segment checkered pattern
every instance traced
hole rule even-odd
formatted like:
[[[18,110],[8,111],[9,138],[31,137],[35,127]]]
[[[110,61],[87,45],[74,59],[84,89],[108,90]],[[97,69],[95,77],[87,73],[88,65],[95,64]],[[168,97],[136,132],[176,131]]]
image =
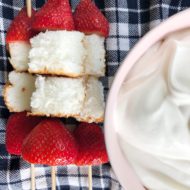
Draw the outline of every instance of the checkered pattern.
[[[106,0],[96,0],[97,5],[108,18],[110,25],[110,35],[106,42],[107,58],[107,64],[106,77],[102,78],[105,88],[105,94],[107,94],[108,89],[119,66],[129,51],[134,45],[145,33],[168,17],[190,6],[190,0]],[[0,190],[11,190],[30,189],[30,165],[18,157],[9,155],[6,151],[5,146],[5,126],[6,120],[9,115],[9,113],[5,107],[2,96],[1,94],[0,99],[0,177]],[[7,29],[11,21],[17,14],[20,8],[24,6],[24,0],[1,0],[0,3],[0,92],[2,93],[3,86],[7,80],[7,71],[12,70],[7,59],[7,54],[5,46],[5,37]],[[82,190],[87,189],[88,184],[87,181],[87,173],[88,169],[84,167],[67,166],[69,167],[58,167],[57,176],[57,189],[65,189]],[[99,190],[103,189],[106,190],[117,190],[122,189],[115,176],[109,164],[98,167],[93,167],[93,190]],[[43,190],[51,189],[51,184],[50,167],[39,165],[36,168],[36,182],[37,184],[36,189],[45,189]],[[42,6],[45,0],[33,0],[33,7],[38,8]],[[79,0],[71,0],[72,7],[74,9]],[[72,124],[74,120],[64,120],[67,124]]]

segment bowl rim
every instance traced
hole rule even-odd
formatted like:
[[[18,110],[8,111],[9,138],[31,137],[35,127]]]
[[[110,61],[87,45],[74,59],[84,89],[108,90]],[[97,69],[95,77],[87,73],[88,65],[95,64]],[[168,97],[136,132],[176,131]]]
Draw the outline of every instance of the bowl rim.
[[[183,29],[190,27],[190,21],[186,18],[190,18],[190,8],[176,14],[160,24],[150,31],[141,39],[139,41],[132,49],[123,62],[116,73],[107,98],[105,114],[104,125],[105,142],[110,162],[115,173],[119,181],[124,189],[133,190],[146,190],[143,186],[135,173],[127,160],[123,154],[118,142],[117,135],[114,129],[117,123],[114,119],[114,111],[116,107],[116,102],[119,90],[124,80],[132,67],[145,52],[154,44],[170,33]]]

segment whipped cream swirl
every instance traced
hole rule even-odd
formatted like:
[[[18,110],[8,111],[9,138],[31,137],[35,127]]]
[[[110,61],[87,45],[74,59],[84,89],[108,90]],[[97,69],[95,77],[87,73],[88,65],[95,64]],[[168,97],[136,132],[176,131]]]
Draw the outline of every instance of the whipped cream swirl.
[[[120,90],[117,102],[116,116],[118,137],[120,145],[126,157],[132,166],[142,182],[149,190],[190,190],[190,29],[186,29],[169,35],[163,40],[158,42],[145,53],[134,66],[126,78]]]

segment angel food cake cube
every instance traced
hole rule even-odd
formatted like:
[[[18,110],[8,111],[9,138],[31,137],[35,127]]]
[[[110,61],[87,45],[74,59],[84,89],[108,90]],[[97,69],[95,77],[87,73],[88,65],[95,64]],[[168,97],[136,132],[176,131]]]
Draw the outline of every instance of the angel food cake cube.
[[[4,88],[3,94],[5,103],[10,112],[15,112],[30,111],[30,99],[34,90],[35,90],[35,79],[36,77],[30,74],[26,73],[19,73],[15,71],[13,71],[9,73],[9,82]]]
[[[104,44],[105,38],[95,34],[91,34],[93,35],[86,35],[85,38],[84,42],[86,50],[87,50],[87,55],[85,61],[85,73],[86,75],[99,76],[104,76],[105,74],[105,51]]]
[[[51,116],[56,117],[73,117],[79,121],[83,121],[91,123],[92,122],[102,122],[104,115],[104,102],[103,87],[101,83],[97,78],[93,77],[85,78],[86,77],[80,78],[76,78],[54,77],[48,77],[38,76],[35,83],[36,89],[33,93],[31,99],[31,115],[47,116],[47,117]]]
[[[46,74],[50,74],[74,77],[82,76],[84,73],[84,62],[86,55],[86,51],[84,47],[83,41],[85,36],[83,33],[75,31],[46,31],[45,33],[41,33],[34,37],[30,40],[31,44],[31,49],[29,55],[29,73]]]
[[[46,77],[38,76],[35,83],[36,89],[35,91],[32,95],[31,102],[31,109],[32,115],[41,115],[59,117],[75,117],[79,115],[82,109],[83,104],[85,96],[85,80],[82,78],[77,78],[53,77]]]
[[[104,116],[104,109],[105,105],[104,100],[103,86],[101,82],[96,78],[94,77],[89,77],[86,84],[86,89],[85,98],[82,110],[78,119],[80,121],[89,122],[87,123],[95,122],[100,123],[98,122],[103,122]]]
[[[9,60],[11,64],[16,71],[27,71],[28,69],[29,56],[29,52],[31,47],[29,43],[28,42],[20,41],[14,41],[16,42],[12,42],[8,43],[8,47],[10,55],[10,56]]]

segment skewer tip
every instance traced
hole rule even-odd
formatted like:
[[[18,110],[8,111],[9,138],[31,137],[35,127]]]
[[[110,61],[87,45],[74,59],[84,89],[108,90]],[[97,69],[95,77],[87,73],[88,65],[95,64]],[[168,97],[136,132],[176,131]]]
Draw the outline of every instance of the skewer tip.
[[[31,17],[32,15],[32,4],[31,0],[26,0],[27,13],[28,17]]]
[[[52,190],[56,190],[56,166],[52,166],[51,168],[51,172],[52,186]]]
[[[92,190],[92,166],[88,166],[88,180],[89,190]]]
[[[31,164],[31,190],[35,190],[35,169],[34,164]]]

